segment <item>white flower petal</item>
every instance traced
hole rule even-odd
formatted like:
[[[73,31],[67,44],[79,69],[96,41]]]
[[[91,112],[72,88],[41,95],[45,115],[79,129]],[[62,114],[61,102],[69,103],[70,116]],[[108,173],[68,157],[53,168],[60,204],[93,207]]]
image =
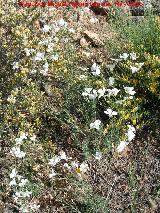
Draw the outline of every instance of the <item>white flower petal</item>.
[[[106,66],[109,70],[110,68],[111,73],[113,71],[116,65],[116,63],[107,65]]]
[[[113,77],[109,77],[109,86],[113,86],[115,82],[115,79]]]
[[[17,171],[15,167],[13,170],[12,168],[12,171],[10,175],[10,177],[11,179],[16,177],[17,173]]]
[[[83,173],[87,172],[89,169],[88,164],[83,162],[84,163],[81,163],[80,167],[80,171]]]
[[[96,151],[95,157],[98,161],[99,160],[102,158],[102,153],[100,151]]]
[[[132,60],[136,60],[137,59],[136,54],[137,53],[130,53],[130,57]]]
[[[122,53],[124,54],[120,55],[120,59],[122,59],[127,60],[127,59],[129,56],[130,55],[126,53]]]
[[[49,25],[44,25],[44,27],[42,29],[43,32],[49,32],[51,28]]]
[[[11,180],[9,184],[11,186],[16,186],[17,184],[15,178]]]
[[[99,93],[99,98],[104,96],[106,89],[104,88],[100,89],[99,88],[97,92]]]
[[[128,93],[129,95],[133,95],[137,92],[134,91],[134,87],[124,87],[126,93]]]
[[[124,141],[120,141],[120,143],[117,148],[117,152],[119,153],[123,151],[126,147],[128,143],[127,143]]]
[[[100,120],[96,120],[95,122],[90,124],[90,128],[93,129],[94,128],[98,130],[100,129],[101,121]]]
[[[135,73],[139,71],[139,68],[138,68],[134,66],[130,66],[132,73]]]

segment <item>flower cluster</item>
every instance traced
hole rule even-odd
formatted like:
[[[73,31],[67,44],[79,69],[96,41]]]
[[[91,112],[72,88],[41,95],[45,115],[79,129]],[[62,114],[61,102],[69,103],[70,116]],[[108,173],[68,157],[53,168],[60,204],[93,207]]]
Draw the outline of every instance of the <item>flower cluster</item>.
[[[9,174],[11,180],[9,184],[11,187],[15,187],[15,189],[18,189],[19,187],[19,190],[15,192],[14,196],[13,197],[16,203],[17,203],[19,199],[23,198],[30,197],[32,193],[31,191],[28,191],[24,188],[26,188],[26,184],[28,183],[28,179],[23,178],[20,174],[19,176],[18,173],[15,167],[10,174],[10,176]]]
[[[53,158],[49,159],[49,163],[48,164],[52,167],[51,172],[49,175],[49,178],[53,178],[57,175],[59,174],[57,173],[56,173],[54,168],[56,168],[56,166],[59,162],[63,161],[63,167],[69,171],[70,172],[74,172],[74,171],[79,175],[81,176],[82,174],[86,173],[89,168],[87,163],[83,162],[80,164],[77,162],[72,160],[72,157],[67,157],[65,152],[63,151],[62,151],[58,154],[60,155],[55,155]]]
[[[102,89],[98,89],[98,90],[91,88],[85,88],[85,91],[81,95],[87,97],[91,100],[95,100],[98,96],[99,99],[100,97],[109,98],[108,103],[112,102],[112,97],[119,97],[123,96],[120,94],[126,94],[126,95],[123,100],[116,100],[115,103],[118,104],[123,104],[125,101],[134,99],[133,98],[136,93],[133,86],[123,86],[122,90],[112,86],[115,84],[115,78],[113,77],[109,77],[109,80],[108,85],[113,88],[107,88],[103,87]],[[120,55],[119,59],[111,59],[115,61],[113,64],[106,65],[107,69],[110,69],[110,71],[114,71],[114,70],[120,61],[124,60],[125,61],[130,58],[133,62],[134,61],[138,58],[137,57],[136,53],[132,53],[128,54],[129,53],[124,53]],[[123,151],[130,141],[134,139],[135,135],[135,129],[132,125],[128,125],[129,129],[126,135],[127,137],[126,141],[120,141],[120,143],[118,147],[117,148],[117,152],[119,152]],[[117,111],[113,110],[114,109],[110,107],[105,110],[104,109],[104,113],[108,115],[109,118],[111,118],[118,115],[120,115]],[[91,123],[90,124],[90,129],[93,129],[100,130],[101,122],[102,124],[101,120],[98,119]],[[98,76],[101,74],[99,66],[95,63],[94,63],[91,68],[92,73],[94,76]],[[144,63],[135,63],[139,70],[143,65]],[[133,74],[134,73],[132,69],[131,69]],[[119,120],[119,116],[118,117]]]

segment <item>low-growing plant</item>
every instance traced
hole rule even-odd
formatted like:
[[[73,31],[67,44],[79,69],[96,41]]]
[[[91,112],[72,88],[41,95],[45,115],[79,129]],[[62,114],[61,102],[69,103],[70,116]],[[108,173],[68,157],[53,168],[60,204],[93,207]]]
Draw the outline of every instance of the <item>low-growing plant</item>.
[[[5,15],[5,8],[0,8],[1,48],[2,46],[0,64],[1,68],[0,75],[1,82],[0,111],[0,130],[2,145],[2,161],[6,163],[2,168],[2,184],[3,200],[11,199],[17,209],[23,212],[35,212],[44,206],[39,201],[48,195],[53,202],[68,212],[97,212],[104,208],[108,212],[106,199],[100,195],[94,194],[90,186],[85,182],[89,168],[87,161],[93,154],[98,160],[102,152],[113,150],[119,154],[131,143],[135,141],[136,131],[146,125],[156,126],[158,121],[157,117],[159,104],[159,74],[160,60],[157,54],[159,50],[155,45],[154,51],[150,51],[150,44],[146,46],[144,54],[138,48],[136,39],[128,28],[130,47],[127,42],[128,50],[115,58],[111,59],[110,64],[89,64],[87,68],[80,60],[81,56],[72,38],[73,29],[70,29],[64,19],[56,20],[48,20],[44,10],[28,8],[24,10],[8,4],[10,10]],[[155,25],[155,32],[159,28]],[[149,41],[153,41],[152,35]],[[30,15],[26,21],[28,14]]]

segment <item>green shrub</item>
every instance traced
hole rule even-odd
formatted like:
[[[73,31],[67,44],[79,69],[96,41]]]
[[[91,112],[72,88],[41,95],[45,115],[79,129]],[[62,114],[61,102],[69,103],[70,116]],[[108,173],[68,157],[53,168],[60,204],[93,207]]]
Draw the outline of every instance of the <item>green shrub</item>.
[[[34,210],[33,203],[47,191],[53,198],[55,202],[62,206],[66,203],[74,207],[72,200],[79,200],[69,181],[73,179],[85,179],[85,173],[89,169],[85,161],[98,150],[104,152],[114,148],[115,152],[121,152],[135,137],[136,130],[146,125],[154,124],[158,121],[154,119],[158,113],[159,99],[159,74],[160,60],[158,55],[160,47],[153,42],[158,43],[159,39],[156,33],[159,31],[157,20],[152,27],[155,37],[151,34],[149,39],[141,33],[137,35],[133,27],[126,25],[128,39],[126,43],[127,53],[136,51],[138,58],[134,60],[135,54],[123,54],[122,57],[127,55],[127,59],[117,62],[111,59],[111,65],[105,65],[89,64],[87,67],[81,63],[81,56],[73,42],[71,32],[65,27],[56,32],[52,31],[43,32],[35,21],[47,19],[46,10],[42,11],[38,9],[19,10],[9,5],[9,12],[5,14],[5,8],[0,9],[1,46],[0,73],[1,96],[0,107],[0,114],[1,122],[0,127],[1,139],[3,143],[2,149],[3,153],[2,158],[5,163],[2,174],[3,178],[2,189],[5,198],[12,192],[15,204],[25,209],[27,205],[30,211]],[[93,211],[97,204],[94,199],[103,206],[105,202],[102,198],[96,195],[85,202],[87,191],[82,200],[86,212]],[[151,28],[147,29],[147,37],[151,32]],[[82,189],[80,185],[77,190]]]

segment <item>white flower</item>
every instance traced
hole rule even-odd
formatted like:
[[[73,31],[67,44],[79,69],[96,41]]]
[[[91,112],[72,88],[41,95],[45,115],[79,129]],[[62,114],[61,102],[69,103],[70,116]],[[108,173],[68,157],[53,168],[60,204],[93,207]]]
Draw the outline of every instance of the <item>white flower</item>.
[[[137,59],[136,54],[137,53],[130,53],[130,57],[132,60],[136,60]]]
[[[85,88],[85,92],[82,93],[83,96],[87,96],[90,98],[88,99],[94,100],[97,96],[97,91],[93,89],[93,91],[92,88]],[[90,92],[92,91],[92,93]]]
[[[94,88],[92,92],[93,93],[88,94],[90,100],[94,100],[97,96],[97,92]]]
[[[15,196],[17,197],[21,197],[21,192],[15,192]]]
[[[29,181],[26,179],[21,179],[21,182],[19,184],[20,187],[22,187]]]
[[[15,139],[16,145],[21,145],[22,144],[23,140],[27,139],[27,134],[25,133],[21,133],[20,137]]]
[[[84,7],[83,10],[84,12],[89,13],[91,12],[89,11],[91,11],[89,7]]]
[[[59,40],[59,38],[58,37],[54,37],[53,40],[54,41],[57,43]]]
[[[109,77],[109,86],[113,86],[115,82],[115,79],[113,77]]]
[[[16,102],[16,98],[12,95],[10,95],[9,97],[8,95],[7,101],[10,103],[14,104]]]
[[[117,104],[121,104],[125,101],[123,100],[119,100],[115,102]]]
[[[30,204],[30,206],[28,206],[32,209],[30,210],[34,210],[37,211],[40,207],[40,205],[34,204]]]
[[[20,137],[21,140],[27,139],[27,136],[28,134],[21,132]]]
[[[135,133],[131,131],[128,131],[127,136],[128,136],[128,140],[129,142],[133,140],[135,136]]]
[[[54,54],[50,56],[50,59],[56,61],[60,58],[59,57],[58,54]]]
[[[71,163],[71,167],[74,168],[78,168],[78,166],[79,166],[77,162],[73,161]]]
[[[93,88],[85,88],[85,92],[82,93],[83,96],[88,96],[89,93],[90,95],[90,93],[92,89]]]
[[[23,139],[19,138],[17,138],[15,139],[16,145],[21,145],[23,141]]]
[[[130,66],[132,73],[134,73],[140,70],[141,68],[144,64],[145,63],[135,63],[136,66]]]
[[[52,178],[56,176],[57,174],[52,168],[52,172],[49,174],[49,178]]]
[[[96,120],[96,121],[90,124],[90,129],[93,129],[94,128],[98,130],[100,129],[101,121],[100,120]]]
[[[62,157],[60,157],[56,155],[57,156],[52,157],[54,158],[49,159],[49,163],[48,164],[52,166],[54,166],[58,163],[60,162],[61,158]]]
[[[96,18],[93,18],[93,16],[90,20],[91,23],[96,23],[100,21]]]
[[[68,31],[71,33],[75,33],[75,30],[72,28],[71,27]]]
[[[39,72],[45,76],[48,74],[48,69],[49,65],[47,61],[43,66],[43,70],[42,70]]]
[[[29,73],[34,74],[38,71],[34,69],[34,70],[29,71],[31,72]]]
[[[116,65],[116,63],[107,65],[106,66],[109,70],[110,68],[111,73],[113,71]]]
[[[120,59],[122,59],[127,60],[127,59],[129,56],[130,55],[126,53],[122,53],[124,54],[120,55]]]
[[[48,31],[52,28],[48,25],[44,25],[44,27],[42,29],[43,32],[50,32]]]
[[[60,30],[60,26],[59,28],[57,24],[56,25],[52,24],[52,28],[54,29],[55,33],[59,31]]]
[[[61,151],[60,154],[60,159],[63,160],[67,160],[67,157],[65,152],[63,151]]]
[[[85,75],[81,75],[78,77],[82,80],[87,80],[87,76]]]
[[[99,160],[102,158],[102,153],[100,151],[96,151],[95,157],[98,161]]]
[[[21,158],[25,157],[26,153],[20,150],[20,147],[13,147],[11,151],[11,153],[15,155],[17,158]]]
[[[137,66],[140,70],[141,68],[144,64],[144,62],[140,63],[135,63],[136,67]]]
[[[102,89],[98,89],[98,91],[97,91],[99,94],[99,98],[104,96],[106,89],[103,87]]]
[[[140,62],[142,63],[136,63],[136,65],[142,67],[144,64],[144,62]]]
[[[21,175],[18,175],[17,178],[19,181],[23,178]]]
[[[10,177],[11,179],[16,177],[17,175],[17,171],[15,167],[13,170],[12,168],[12,171],[10,175]]]
[[[32,193],[31,191],[25,191],[27,192],[22,192],[22,197],[30,197]]]
[[[44,59],[45,53],[39,53],[41,52],[37,53],[35,57],[34,58],[35,61],[40,61]]]
[[[11,180],[9,184],[11,186],[17,185],[15,178]]]
[[[70,170],[71,168],[72,167],[67,164],[69,163],[64,163],[64,165],[63,166],[68,169]]]
[[[26,56],[30,56],[30,50],[27,48],[25,48],[24,51],[26,52]]]
[[[129,128],[127,133],[128,139],[129,142],[133,140],[134,139],[136,130],[133,126],[129,125],[128,124],[128,128]]]
[[[47,70],[48,70],[49,65],[47,61],[43,66],[44,69]]]
[[[57,23],[59,27],[66,27],[67,26],[67,22],[65,22],[63,18],[59,20],[58,19]]]
[[[17,203],[19,197],[14,195],[13,196],[14,202]]]
[[[80,168],[80,172],[84,173],[88,171],[89,169],[88,164],[83,162],[84,163],[81,163],[79,170]]]
[[[31,141],[35,141],[36,139],[36,135],[34,135],[31,137],[30,138]]]
[[[43,76],[47,76],[48,74],[48,70],[41,70],[40,72]]]
[[[139,68],[138,68],[134,66],[130,66],[132,73],[135,73],[139,71]]]
[[[100,75],[101,71],[100,72],[100,68],[95,62],[91,67],[91,71],[94,76],[96,76]]]
[[[46,51],[49,52],[53,51],[54,44],[52,43],[51,42],[48,46]]]
[[[126,93],[128,93],[129,95],[133,95],[137,92],[134,91],[134,87],[124,87]]]
[[[128,125],[129,131],[131,131],[135,132],[136,130],[134,126],[130,125]]]
[[[120,141],[120,143],[117,148],[117,152],[119,153],[123,151],[126,147],[128,144],[128,143],[124,141]]]
[[[105,90],[108,92],[108,96],[107,94],[108,97],[113,96],[117,96],[117,94],[118,94],[120,90],[116,89],[118,88],[112,88],[114,89],[109,89]]]
[[[32,53],[36,50],[32,49],[24,48],[24,50],[26,54],[26,56],[30,56],[31,54]]]
[[[19,62],[14,62],[12,63],[13,67],[11,68],[15,69],[18,69],[19,67]]]
[[[20,208],[20,212],[24,213],[28,213],[29,211],[28,207],[22,206]]]
[[[39,45],[43,45],[48,46],[51,41],[52,43],[52,37],[48,37],[48,38],[43,40],[39,42]]]
[[[115,116],[113,115],[117,115],[117,112],[112,110],[112,109],[109,108],[105,111],[103,112],[108,115],[110,117]]]
[[[133,99],[133,96],[129,96],[128,99]]]

